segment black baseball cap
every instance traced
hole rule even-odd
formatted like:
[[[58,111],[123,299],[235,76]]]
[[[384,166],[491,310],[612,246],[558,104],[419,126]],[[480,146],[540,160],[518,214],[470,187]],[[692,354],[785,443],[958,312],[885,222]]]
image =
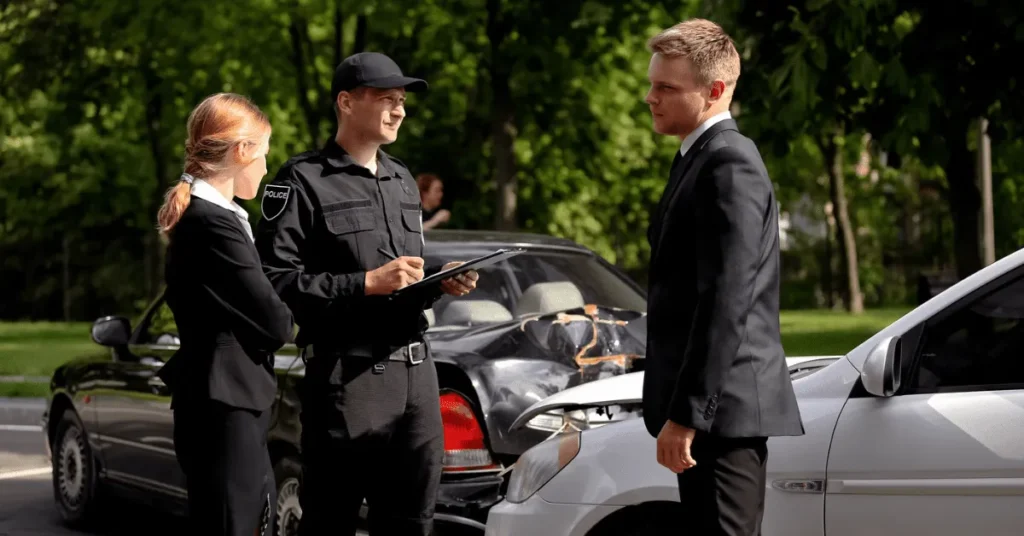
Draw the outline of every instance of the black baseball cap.
[[[336,68],[332,81],[331,94],[332,102],[336,101],[338,94],[342,91],[350,91],[361,86],[390,89],[402,87],[409,91],[421,91],[427,89],[427,82],[421,79],[404,76],[400,68],[391,58],[384,54],[373,52],[361,52],[348,57]]]

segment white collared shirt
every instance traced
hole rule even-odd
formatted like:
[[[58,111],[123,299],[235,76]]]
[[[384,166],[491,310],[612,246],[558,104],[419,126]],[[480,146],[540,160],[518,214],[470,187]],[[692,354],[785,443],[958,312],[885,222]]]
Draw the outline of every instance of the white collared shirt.
[[[700,136],[714,125],[720,122],[731,118],[731,113],[726,110],[707,119],[685,138],[681,144],[680,153],[683,157]]]
[[[242,224],[251,240],[255,240],[248,220],[249,216],[247,211],[232,200],[227,199],[214,187],[202,179],[196,178],[193,182],[191,194],[199,198],[217,205],[233,212]]]

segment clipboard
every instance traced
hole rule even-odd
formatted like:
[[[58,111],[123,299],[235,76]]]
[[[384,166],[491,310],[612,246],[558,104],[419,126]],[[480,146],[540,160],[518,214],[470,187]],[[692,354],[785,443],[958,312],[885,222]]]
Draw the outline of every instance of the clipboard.
[[[435,284],[439,284],[443,280],[473,270],[492,265],[498,263],[525,252],[525,249],[499,249],[491,253],[466,261],[460,265],[446,270],[442,270],[417,282],[397,290],[392,293],[392,295],[399,295],[406,292],[413,292]]]

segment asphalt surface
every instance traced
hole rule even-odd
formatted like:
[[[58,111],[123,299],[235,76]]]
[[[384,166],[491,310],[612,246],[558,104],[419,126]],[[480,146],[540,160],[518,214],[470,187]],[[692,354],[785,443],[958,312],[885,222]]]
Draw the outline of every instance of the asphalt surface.
[[[39,422],[43,407],[42,400],[0,398],[0,536],[63,536],[89,534],[98,536],[135,535],[143,534],[158,536],[179,534],[181,520],[140,508],[124,508],[125,512],[114,511],[102,525],[91,531],[75,531],[64,526],[54,505],[53,492],[49,463]]]
[[[83,535],[108,536],[177,536],[187,532],[184,526],[184,519],[166,514],[141,505],[118,503],[103,517],[101,526],[84,530],[75,530],[64,526],[54,503],[51,469],[40,421],[44,407],[44,401],[40,399],[0,398],[0,536],[62,536]],[[366,532],[358,531],[356,536],[368,536]]]

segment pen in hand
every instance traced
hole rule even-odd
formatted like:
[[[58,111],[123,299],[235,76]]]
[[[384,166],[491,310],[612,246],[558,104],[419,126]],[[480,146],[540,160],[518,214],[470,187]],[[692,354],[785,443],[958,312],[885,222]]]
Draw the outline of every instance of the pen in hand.
[[[385,249],[383,248],[377,248],[377,251],[392,261],[399,259],[397,257]],[[418,281],[422,279],[422,272],[420,275],[415,277],[412,281]],[[401,270],[405,270],[406,273],[408,273],[409,268],[408,266],[403,268],[402,267],[398,268]],[[417,270],[420,268],[416,268]],[[419,266],[422,267],[422,265]]]

